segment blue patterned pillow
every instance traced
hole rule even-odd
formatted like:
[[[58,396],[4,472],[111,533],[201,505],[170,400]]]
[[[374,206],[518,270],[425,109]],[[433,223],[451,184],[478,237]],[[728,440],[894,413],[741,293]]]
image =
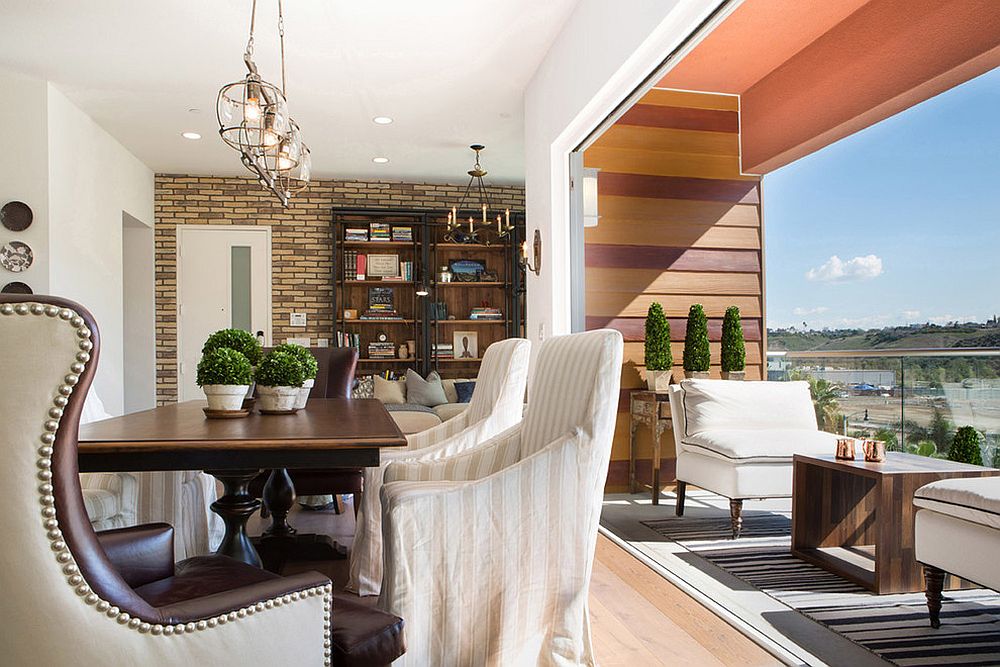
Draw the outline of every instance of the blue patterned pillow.
[[[456,382],[455,387],[458,398],[458,403],[469,403],[474,391],[476,383],[475,381],[465,381],[463,382]]]

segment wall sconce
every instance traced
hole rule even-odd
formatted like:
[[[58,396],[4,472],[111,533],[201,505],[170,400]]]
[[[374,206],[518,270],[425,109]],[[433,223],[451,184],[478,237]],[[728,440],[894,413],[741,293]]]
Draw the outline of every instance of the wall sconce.
[[[521,246],[521,252],[520,263],[523,268],[532,272],[537,276],[540,274],[542,251],[540,230],[536,229],[534,232],[533,245],[533,262],[529,263],[528,243],[525,239]]]

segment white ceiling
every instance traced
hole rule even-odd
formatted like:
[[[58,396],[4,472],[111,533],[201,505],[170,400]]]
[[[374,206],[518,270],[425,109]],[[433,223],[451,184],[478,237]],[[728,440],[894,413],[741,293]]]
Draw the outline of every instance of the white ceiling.
[[[577,0],[284,0],[289,106],[312,150],[316,175],[325,178],[373,178],[442,181],[462,181],[472,162],[471,142],[486,144],[482,163],[495,183],[523,183],[523,91]],[[242,60],[248,29],[251,0],[0,0],[0,66],[48,79],[156,172],[243,175],[237,156],[218,139],[214,105],[219,87],[246,75]],[[258,0],[256,61],[265,79],[279,81],[276,20],[278,0]],[[395,119],[392,125],[375,125],[371,118],[384,115]],[[181,138],[182,131],[200,132],[200,142]],[[385,166],[371,163],[375,155],[391,158]]]

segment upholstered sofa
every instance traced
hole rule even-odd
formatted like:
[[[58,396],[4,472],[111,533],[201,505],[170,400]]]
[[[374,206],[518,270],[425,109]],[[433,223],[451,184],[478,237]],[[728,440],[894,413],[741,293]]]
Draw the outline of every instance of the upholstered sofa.
[[[677,454],[677,494],[676,515],[683,516],[686,487],[690,484],[730,499],[733,539],[739,538],[742,526],[742,506],[745,499],[790,497],[792,489],[792,455],[797,454],[835,454],[837,435],[819,431],[807,382],[751,382],[691,379],[670,387],[669,396]]]
[[[461,402],[455,385],[464,382],[474,382],[476,379],[443,379],[442,384],[447,402],[431,407],[408,401],[405,377],[393,383],[398,385],[398,392],[382,392],[376,387],[372,387],[372,396],[383,401],[400,430],[407,435],[428,430],[462,413],[468,406],[468,402]],[[356,393],[357,397],[365,397]],[[374,383],[373,377],[370,382]]]
[[[994,590],[1000,590],[1000,571],[996,566],[996,555],[1000,553],[1000,477],[944,479],[921,487],[915,494],[913,501],[917,509],[915,520],[915,559],[924,565],[927,603],[932,627],[939,628],[943,586],[946,574],[951,574]]]

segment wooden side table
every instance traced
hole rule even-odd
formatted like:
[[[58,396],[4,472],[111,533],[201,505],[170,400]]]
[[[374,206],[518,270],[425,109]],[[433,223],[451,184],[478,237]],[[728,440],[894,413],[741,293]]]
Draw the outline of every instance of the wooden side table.
[[[652,468],[651,493],[652,504],[659,505],[661,454],[661,437],[664,430],[673,429],[669,413],[669,394],[645,390],[637,390],[630,393],[630,438],[629,461],[629,491],[634,494],[638,491],[639,485],[636,479],[636,435],[640,424],[647,425],[651,430],[653,443]]]
[[[916,509],[913,504],[914,492],[923,485],[942,479],[1000,475],[1000,470],[890,451],[883,463],[868,463],[863,460],[839,460],[832,456],[811,456],[795,454],[793,458],[792,554],[878,594],[924,591],[923,572],[915,557],[914,525]],[[967,586],[953,577],[952,588]]]

